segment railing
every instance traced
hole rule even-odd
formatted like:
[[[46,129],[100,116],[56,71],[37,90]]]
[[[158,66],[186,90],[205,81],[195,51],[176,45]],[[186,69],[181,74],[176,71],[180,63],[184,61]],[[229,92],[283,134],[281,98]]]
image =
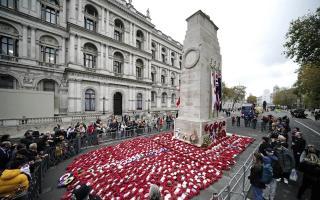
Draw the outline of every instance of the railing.
[[[173,122],[169,122],[171,123],[166,123],[162,126],[155,125],[146,125],[145,127],[141,127],[131,128],[126,130],[120,131],[122,130],[107,131],[104,133],[101,131],[95,131],[92,135],[87,134],[68,140],[64,140],[57,144],[58,145],[48,147],[43,153],[49,156],[44,157],[42,161],[34,164],[34,169],[31,175],[31,179],[29,182],[29,188],[27,193],[20,194],[18,197],[24,197],[24,199],[33,200],[38,200],[42,191],[42,181],[45,177],[45,173],[47,172],[49,168],[58,164],[64,160],[68,159],[81,153],[81,151],[90,147],[98,145],[102,139],[104,142],[108,141],[124,139],[147,135],[155,134],[159,133],[163,131],[167,131],[172,130],[173,126]]]
[[[241,199],[245,200],[246,199],[251,186],[250,182],[248,178],[248,177],[250,173],[250,169],[253,163],[253,158],[252,160],[253,155],[258,149],[260,145],[257,145],[257,146],[244,163],[241,167],[230,180],[228,183],[215,197],[216,200],[228,200],[235,199],[239,200]],[[238,196],[236,197],[233,196]]]

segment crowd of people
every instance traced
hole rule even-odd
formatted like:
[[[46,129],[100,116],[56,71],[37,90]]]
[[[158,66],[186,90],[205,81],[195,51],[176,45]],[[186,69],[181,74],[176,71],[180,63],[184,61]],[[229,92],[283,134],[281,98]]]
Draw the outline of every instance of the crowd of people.
[[[291,130],[289,124],[289,120],[286,116],[282,118],[276,118],[269,116],[262,119],[263,125],[270,124],[269,121],[273,122],[269,126],[270,130],[268,135],[263,137],[258,151],[254,155],[254,163],[251,169],[249,178],[252,186],[253,195],[256,200],[274,200],[275,198],[277,183],[281,181],[285,184],[289,184],[289,180],[297,181],[297,175],[303,175],[302,182],[296,195],[298,199],[302,198],[307,188],[311,188],[311,200],[320,199],[320,165],[319,152],[314,145],[307,143],[298,127],[296,127]]]
[[[21,199],[27,199],[29,187],[32,185],[33,173],[36,167],[44,160],[54,160],[54,164],[62,160],[70,157],[76,154],[75,146],[80,144],[74,141],[89,142],[92,144],[98,144],[98,136],[105,134],[115,138],[117,135],[121,137],[125,135],[130,137],[134,136],[134,133],[145,132],[150,133],[155,130],[158,131],[173,128],[173,124],[174,116],[170,115],[164,116],[155,116],[143,119],[136,119],[125,115],[119,118],[111,115],[108,120],[104,121],[98,119],[94,122],[87,124],[80,122],[65,129],[59,125],[55,126],[52,131],[48,131],[42,134],[38,131],[30,130],[26,131],[23,138],[10,138],[10,135],[2,135],[0,139],[0,199],[6,198],[11,199],[19,197]]]

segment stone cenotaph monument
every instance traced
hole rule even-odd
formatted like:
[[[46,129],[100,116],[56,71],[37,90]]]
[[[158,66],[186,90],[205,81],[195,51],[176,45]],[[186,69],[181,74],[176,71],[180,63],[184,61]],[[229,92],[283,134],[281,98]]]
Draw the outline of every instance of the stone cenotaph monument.
[[[179,116],[175,122],[175,128],[174,137],[178,139],[198,146],[207,146],[215,140],[226,135],[226,123],[224,118],[218,118],[218,111],[221,106],[221,60],[220,49],[217,36],[218,27],[211,21],[209,16],[200,10],[186,19],[187,23],[187,30],[184,42],[181,80],[180,91],[180,101]]]

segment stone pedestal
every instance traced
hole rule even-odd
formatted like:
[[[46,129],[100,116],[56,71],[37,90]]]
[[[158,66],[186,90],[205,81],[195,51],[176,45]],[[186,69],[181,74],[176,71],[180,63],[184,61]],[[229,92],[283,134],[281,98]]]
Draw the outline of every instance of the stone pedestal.
[[[198,146],[202,146],[206,136],[207,137],[213,136],[218,137],[225,133],[225,123],[223,118],[219,118],[215,116],[216,110],[212,99],[215,98],[212,76],[216,70],[221,74],[221,60],[220,49],[217,37],[217,33],[218,27],[211,21],[209,16],[199,10],[187,19],[188,27],[184,42],[182,68],[180,91],[180,98],[181,100],[179,112],[179,116],[176,120],[175,129],[175,136],[179,139]],[[211,127],[209,131],[208,126]]]

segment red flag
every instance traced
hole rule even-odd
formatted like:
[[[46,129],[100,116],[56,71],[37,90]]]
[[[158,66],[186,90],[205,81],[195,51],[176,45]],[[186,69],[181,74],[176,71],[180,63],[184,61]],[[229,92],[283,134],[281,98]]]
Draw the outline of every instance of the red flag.
[[[179,107],[180,103],[180,97],[179,97],[176,103],[176,107]]]

